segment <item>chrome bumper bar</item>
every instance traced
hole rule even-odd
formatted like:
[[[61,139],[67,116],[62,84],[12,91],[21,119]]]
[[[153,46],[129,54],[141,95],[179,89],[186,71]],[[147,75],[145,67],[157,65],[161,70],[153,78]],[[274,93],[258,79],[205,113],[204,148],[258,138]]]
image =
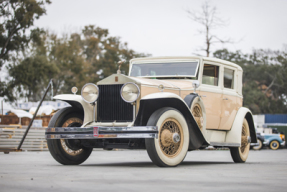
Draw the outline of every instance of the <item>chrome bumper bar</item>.
[[[83,128],[79,127],[68,127],[62,128],[64,127],[47,128],[45,134],[45,138],[48,139],[94,139],[115,138],[157,138],[158,136],[158,130],[157,126],[145,126],[123,127],[102,127],[98,126],[100,127],[87,127]]]

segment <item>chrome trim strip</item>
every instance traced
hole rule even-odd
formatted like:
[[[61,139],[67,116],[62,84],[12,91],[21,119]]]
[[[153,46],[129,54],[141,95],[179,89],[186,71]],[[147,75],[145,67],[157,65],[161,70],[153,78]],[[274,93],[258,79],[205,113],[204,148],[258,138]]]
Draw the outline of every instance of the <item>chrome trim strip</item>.
[[[210,142],[211,147],[212,146],[216,146],[231,147],[239,147],[242,145],[238,143],[231,143],[217,142]]]
[[[104,127],[96,126],[94,127],[98,127],[99,132],[103,131],[106,132],[121,132],[138,131],[138,132],[145,131],[156,131],[157,133],[158,129],[157,126],[144,126],[126,127]],[[84,128],[78,127],[56,127],[52,128],[47,128],[46,130],[46,134],[52,132],[80,132],[78,133],[87,132],[93,132],[93,127]]]
[[[157,134],[155,133],[144,133],[139,134],[99,134],[98,137],[94,137],[94,135],[92,134],[46,134],[45,137],[47,139],[101,139],[124,138],[157,138]]]
[[[77,127],[64,127],[66,128],[61,127],[47,128],[45,134],[45,138],[48,139],[91,139],[112,138],[157,138],[158,136],[158,130],[157,126],[146,126],[124,127],[100,127],[94,126],[96,127],[89,127],[85,128]],[[94,131],[97,130],[96,132]]]

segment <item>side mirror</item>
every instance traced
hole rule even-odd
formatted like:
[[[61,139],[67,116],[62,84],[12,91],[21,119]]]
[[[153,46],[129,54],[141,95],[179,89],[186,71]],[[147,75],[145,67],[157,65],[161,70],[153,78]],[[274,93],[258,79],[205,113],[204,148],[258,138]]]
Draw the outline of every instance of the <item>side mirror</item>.
[[[196,90],[200,85],[199,81],[198,80],[194,80],[192,83],[192,85],[194,89],[194,94],[196,91]]]

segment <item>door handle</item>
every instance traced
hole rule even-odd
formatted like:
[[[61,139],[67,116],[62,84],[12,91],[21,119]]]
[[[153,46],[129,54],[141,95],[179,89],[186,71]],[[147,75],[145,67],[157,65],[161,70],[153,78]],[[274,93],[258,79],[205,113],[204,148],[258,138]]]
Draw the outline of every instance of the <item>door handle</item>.
[[[223,98],[223,100],[228,100],[228,98]]]

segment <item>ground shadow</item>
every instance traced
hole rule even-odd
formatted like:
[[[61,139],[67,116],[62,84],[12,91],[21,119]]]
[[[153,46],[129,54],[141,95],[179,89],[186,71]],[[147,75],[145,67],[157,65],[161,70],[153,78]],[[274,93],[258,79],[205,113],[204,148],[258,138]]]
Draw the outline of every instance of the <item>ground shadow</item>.
[[[115,163],[108,163],[90,164],[84,164],[80,166],[85,166],[102,167],[107,167],[105,166],[112,167],[158,167],[151,162],[117,162]],[[186,166],[193,166],[208,165],[225,164],[235,164],[232,162],[220,162],[202,161],[184,161],[177,167]]]

